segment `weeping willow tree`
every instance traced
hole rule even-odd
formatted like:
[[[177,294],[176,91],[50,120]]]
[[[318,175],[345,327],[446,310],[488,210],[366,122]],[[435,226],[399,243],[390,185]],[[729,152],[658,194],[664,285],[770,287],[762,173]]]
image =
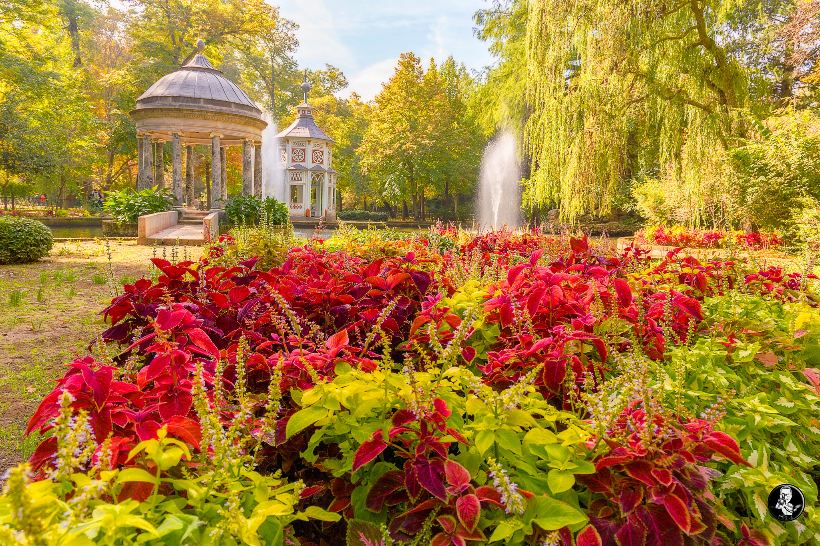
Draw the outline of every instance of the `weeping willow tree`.
[[[730,38],[740,25],[732,1],[680,0],[541,0],[528,3],[526,38],[527,64],[527,98],[531,112],[525,127],[526,147],[532,159],[531,177],[525,184],[525,203],[531,207],[558,206],[562,220],[571,221],[583,214],[607,214],[627,184],[651,180],[669,201],[677,202],[676,211],[687,223],[714,223],[731,213],[730,177],[727,173],[727,151],[733,141],[745,135],[749,74],[729,50]]]

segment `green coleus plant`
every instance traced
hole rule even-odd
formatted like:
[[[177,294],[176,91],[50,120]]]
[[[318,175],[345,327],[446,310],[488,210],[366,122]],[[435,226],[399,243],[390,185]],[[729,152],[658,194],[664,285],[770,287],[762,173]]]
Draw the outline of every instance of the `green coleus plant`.
[[[784,525],[768,516],[767,500],[769,492],[779,484],[788,483],[798,486],[804,493],[808,507],[816,504],[820,437],[820,392],[816,367],[820,350],[820,318],[816,309],[805,303],[785,303],[758,295],[731,293],[725,296],[707,299],[705,303],[707,321],[699,339],[690,345],[670,350],[668,368],[674,380],[670,385],[690,410],[714,418],[720,418],[719,427],[737,439],[743,455],[751,465],[724,465],[717,490],[730,511],[766,530],[772,540],[779,542],[800,543],[820,541],[820,519],[810,510],[798,521]]]
[[[87,472],[74,472],[63,481],[48,480],[32,481],[26,464],[12,470],[0,503],[0,541],[4,544],[58,544],[67,546],[152,544],[169,546],[182,544],[259,546],[284,544],[292,522],[311,518],[326,521],[337,521],[339,516],[315,506],[300,511],[297,507],[303,487],[301,483],[288,483],[275,475],[263,475],[243,466],[240,461],[218,468],[206,468],[192,474],[186,467],[192,456],[186,444],[166,436],[165,428],[157,430],[157,438],[140,442],[130,453],[128,467],[107,470],[103,461],[99,461]]]
[[[348,487],[337,486],[332,508],[346,514],[346,518],[377,526],[369,529],[372,535],[380,525],[387,525],[392,536],[415,543],[452,544],[474,541],[522,544],[545,539],[559,530],[579,530],[588,520],[580,509],[574,489],[576,475],[594,473],[583,423],[571,414],[554,409],[532,391],[532,376],[497,394],[464,367],[418,371],[405,367],[402,373],[381,369],[368,373],[340,363],[334,380],[297,395],[302,408],[288,421],[287,432],[290,437],[309,427],[315,427],[303,455],[306,459],[352,485]],[[327,445],[337,447],[338,457],[320,458],[317,453],[328,453]]]

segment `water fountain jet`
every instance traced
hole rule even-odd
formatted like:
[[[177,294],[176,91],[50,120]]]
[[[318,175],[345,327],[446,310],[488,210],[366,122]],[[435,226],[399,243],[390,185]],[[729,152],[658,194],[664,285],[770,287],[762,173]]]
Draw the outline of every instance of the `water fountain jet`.
[[[262,133],[262,175],[263,185],[262,192],[263,198],[268,197],[272,197],[282,202],[287,203],[285,185],[285,168],[282,164],[279,158],[279,139],[277,138],[278,130],[276,121],[270,113],[267,112],[262,115],[268,124]]]
[[[516,139],[512,132],[505,130],[494,138],[485,149],[481,165],[478,196],[476,208],[478,216],[480,230],[491,230],[506,227],[515,229],[521,225],[520,161],[518,157]]]

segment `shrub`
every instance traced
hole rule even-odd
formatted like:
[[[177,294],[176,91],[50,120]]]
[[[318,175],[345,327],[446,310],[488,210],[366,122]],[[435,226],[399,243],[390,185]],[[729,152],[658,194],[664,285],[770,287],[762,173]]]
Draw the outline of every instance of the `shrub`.
[[[269,197],[263,200],[253,195],[242,195],[230,198],[224,207],[230,226],[256,226],[262,223],[274,226],[286,225],[289,220],[289,212],[287,206],[273,198]]]
[[[278,266],[284,261],[293,240],[293,231],[291,226],[278,226],[262,223],[264,224],[239,227],[232,230],[231,235],[223,236],[217,246],[216,252],[223,252],[220,262],[228,264],[252,258],[257,258],[257,268],[263,270]]]
[[[53,244],[52,232],[42,222],[22,217],[0,216],[0,264],[23,263],[35,261],[47,255],[51,249]]]
[[[387,213],[383,212],[360,210],[350,210],[348,211],[342,211],[337,214],[338,218],[342,220],[355,221],[369,221],[380,222],[387,221],[389,217]]]
[[[168,190],[161,188],[148,188],[138,191],[131,189],[110,192],[106,197],[103,208],[112,215],[113,219],[119,224],[135,223],[139,216],[171,210],[173,197]]]

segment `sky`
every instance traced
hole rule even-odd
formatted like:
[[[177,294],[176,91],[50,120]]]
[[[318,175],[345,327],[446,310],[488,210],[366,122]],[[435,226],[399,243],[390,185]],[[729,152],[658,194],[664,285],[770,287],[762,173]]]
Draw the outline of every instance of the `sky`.
[[[421,57],[425,65],[431,56],[440,61],[451,55],[470,69],[480,70],[492,61],[486,44],[474,36],[473,12],[489,6],[486,0],[281,0],[273,2],[279,5],[281,14],[299,25],[297,33],[299,44],[296,58],[300,65],[312,69],[322,68],[328,63],[341,69],[349,81],[349,86],[342,95],[355,91],[366,100],[372,99],[392,74],[400,53],[412,51]]]

